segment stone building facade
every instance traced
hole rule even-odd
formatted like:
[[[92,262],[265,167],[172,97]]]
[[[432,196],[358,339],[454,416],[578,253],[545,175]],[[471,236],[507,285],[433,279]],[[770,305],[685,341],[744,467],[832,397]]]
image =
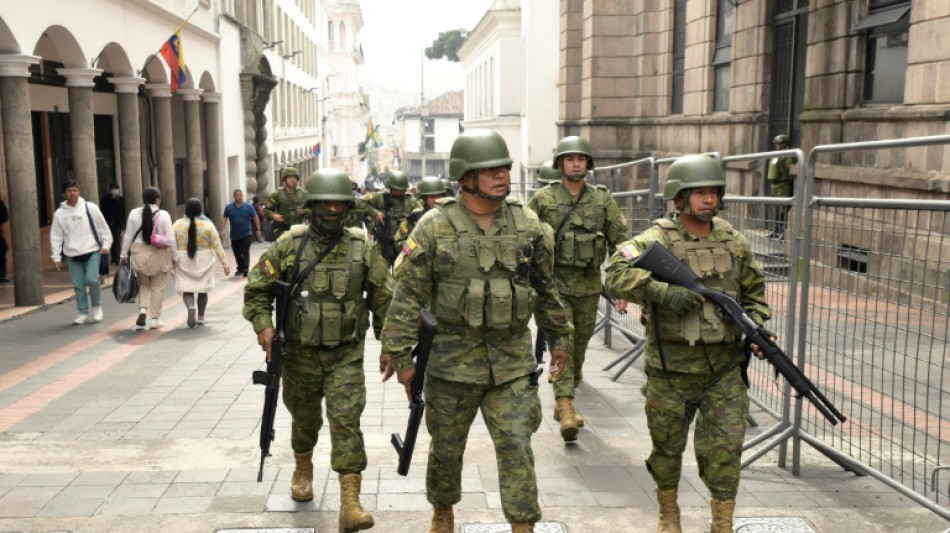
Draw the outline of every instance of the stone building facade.
[[[947,118],[950,114],[950,49],[945,40],[950,31],[950,1],[936,0],[560,0],[560,133],[590,137],[600,161],[619,162],[650,155],[663,156],[713,151],[728,155],[767,151],[775,134],[786,133],[806,152],[817,145],[950,133]],[[854,152],[821,158],[816,171],[818,195],[947,199],[950,192],[950,147]],[[729,168],[730,193],[763,194],[764,180],[758,167]]]

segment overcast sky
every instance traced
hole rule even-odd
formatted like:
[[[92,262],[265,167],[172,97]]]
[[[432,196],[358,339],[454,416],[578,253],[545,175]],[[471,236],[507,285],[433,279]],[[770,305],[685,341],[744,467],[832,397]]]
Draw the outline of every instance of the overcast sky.
[[[401,92],[414,94],[413,101],[404,104],[413,106],[419,102],[420,86],[420,69],[424,48],[428,47],[440,32],[458,28],[472,30],[491,5],[492,0],[360,0],[364,24],[359,36],[364,51],[364,62],[359,71],[361,81],[372,87],[388,86]],[[448,90],[464,88],[461,65],[444,60],[434,61],[426,59],[425,64],[425,95],[428,100]]]

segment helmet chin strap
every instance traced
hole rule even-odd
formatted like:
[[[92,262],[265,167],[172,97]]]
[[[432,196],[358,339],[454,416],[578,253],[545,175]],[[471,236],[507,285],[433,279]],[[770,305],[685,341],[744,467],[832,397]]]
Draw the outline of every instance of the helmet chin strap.
[[[481,191],[478,185],[478,179],[475,175],[473,182],[475,187],[467,187],[460,184],[461,189],[468,193],[481,198],[492,201],[503,201],[510,193],[510,185],[507,189],[506,193],[503,195],[490,195]]]
[[[574,182],[578,182],[583,181],[586,177],[587,173],[585,172],[581,174],[569,174],[565,173],[564,176],[570,181]]]
[[[689,200],[689,188],[681,193],[683,202],[683,207],[679,211],[681,214],[689,216],[701,222],[709,222],[722,211],[723,207],[721,197],[719,198],[716,209],[712,213],[704,214],[694,214],[691,210]]]

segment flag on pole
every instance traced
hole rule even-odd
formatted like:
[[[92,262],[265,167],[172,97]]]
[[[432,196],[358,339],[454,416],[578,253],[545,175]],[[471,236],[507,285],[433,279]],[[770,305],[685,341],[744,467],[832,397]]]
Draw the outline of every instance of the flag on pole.
[[[180,34],[180,31],[176,31],[161,47],[160,52],[170,69],[170,74],[171,92],[174,93],[178,88],[186,82],[187,78]]]

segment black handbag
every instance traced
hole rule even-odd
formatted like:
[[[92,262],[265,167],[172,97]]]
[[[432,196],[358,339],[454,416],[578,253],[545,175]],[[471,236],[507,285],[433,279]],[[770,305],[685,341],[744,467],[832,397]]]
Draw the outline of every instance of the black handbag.
[[[110,266],[109,258],[109,254],[101,254],[102,243],[95,225],[91,217],[90,211],[88,207],[88,203],[84,203],[85,206],[89,223],[94,235],[94,237],[100,250],[96,252],[100,256],[99,271],[99,275],[108,275]]]
[[[113,280],[112,291],[118,303],[134,303],[137,297],[139,290],[139,284],[135,275],[129,262],[118,265]]]

